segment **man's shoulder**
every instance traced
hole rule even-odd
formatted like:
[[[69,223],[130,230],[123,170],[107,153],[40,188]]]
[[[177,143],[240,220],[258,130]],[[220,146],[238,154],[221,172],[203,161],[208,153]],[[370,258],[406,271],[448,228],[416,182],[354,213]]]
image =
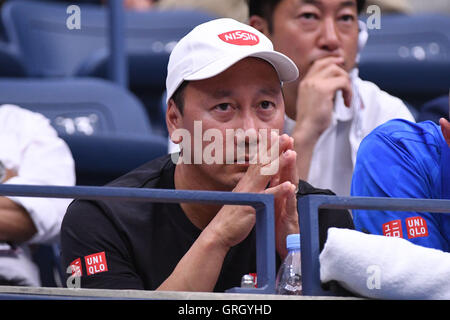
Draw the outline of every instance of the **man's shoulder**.
[[[404,166],[413,167],[417,170],[427,168],[431,169],[439,163],[443,138],[440,133],[437,125],[430,121],[416,123],[400,119],[393,119],[379,126],[368,135],[361,143],[358,153],[357,164],[355,169],[354,180],[360,168],[370,167],[373,175],[382,175],[386,174],[387,170],[398,170],[398,168]],[[364,173],[361,179],[366,179]]]
[[[366,81],[358,78],[357,82],[358,86],[358,93],[362,103],[361,117],[364,135],[368,134],[378,126],[392,119],[403,119],[414,122],[415,120],[412,112],[415,110],[409,108],[401,99],[390,94],[382,90],[375,84],[369,81]]]
[[[175,165],[172,160],[170,154],[168,154],[150,161],[133,170],[114,180],[110,182],[105,186],[110,187],[122,187],[141,188],[145,187],[148,188],[152,188],[156,187],[162,176],[165,172],[169,172],[175,168]]]
[[[152,160],[109,183],[104,187],[131,188],[169,188],[174,183],[169,180],[172,178],[175,166],[171,160],[170,154],[165,156]],[[139,215],[140,210],[146,202],[134,201],[93,200],[77,199],[70,204],[67,210],[64,220],[70,220],[69,218],[73,216],[77,217],[76,220],[90,219],[94,215],[106,216],[124,219],[132,219],[135,214]]]
[[[441,136],[439,126],[431,121],[426,121],[417,123],[401,119],[392,119],[374,129],[373,132],[368,135],[367,140],[374,140],[387,139],[394,143],[398,143],[407,144],[411,142],[414,143],[422,143],[428,145],[440,145]]]
[[[393,95],[387,92],[382,89],[376,84],[370,81],[361,79],[359,77],[358,85],[361,91],[360,94],[364,97],[375,99],[375,103],[384,101],[388,101],[398,106],[406,106],[404,102],[400,98]]]
[[[40,136],[44,134],[47,136],[52,136],[57,137],[56,130],[52,126],[50,120],[46,116],[41,113],[33,111],[29,109],[21,107],[17,105],[8,104],[0,105],[0,116],[1,130],[4,132],[21,132],[19,133],[27,132],[28,135],[32,136],[36,134]]]
[[[297,195],[298,196],[300,197],[310,195],[334,195],[336,194],[332,191],[328,189],[322,189],[314,187],[314,186],[307,182],[303,180],[299,180]]]

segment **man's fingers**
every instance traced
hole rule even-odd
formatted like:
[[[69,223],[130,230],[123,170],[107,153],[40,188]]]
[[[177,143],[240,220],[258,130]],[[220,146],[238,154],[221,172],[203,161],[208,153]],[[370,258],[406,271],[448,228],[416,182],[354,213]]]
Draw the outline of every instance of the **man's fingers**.
[[[295,185],[297,185],[299,180],[298,173],[296,166],[297,158],[297,153],[292,150],[288,150],[282,154],[281,157],[280,166],[280,170],[279,168],[280,174],[279,173],[280,178],[279,181],[282,182],[288,181]]]
[[[295,230],[290,230],[289,233],[300,233],[299,221],[298,220],[297,201],[297,197],[295,191],[293,192],[288,194],[286,201],[286,214],[291,222],[290,225]]]
[[[267,137],[261,138],[258,143],[258,151],[251,160],[246,173],[236,187],[234,191],[241,192],[262,192],[270,182],[271,187],[277,185],[281,182],[288,181],[295,183],[297,179],[295,166],[296,158],[296,154],[293,150],[293,139],[285,134],[279,136],[278,133],[271,132],[270,141],[270,146],[267,142]]]
[[[274,187],[269,188],[264,191],[265,194],[273,194],[275,198],[282,197],[286,197],[290,194],[294,193],[296,188],[296,186],[287,180],[286,182],[285,182]]]
[[[288,135],[284,134],[280,136],[276,135],[271,135],[271,144],[269,150],[267,150],[267,147],[263,145],[260,145],[262,152],[259,152],[259,160],[263,165],[260,172],[263,175],[268,175],[273,176],[279,173],[280,165],[280,157],[286,150],[293,149],[293,140]]]
[[[353,94],[353,91],[352,86],[350,80],[346,77],[338,77],[334,78],[329,78],[322,82],[323,87],[330,91],[331,92],[337,92],[338,90],[342,90],[343,100],[344,98],[344,104],[348,107],[352,106],[351,105],[352,98]]]
[[[343,69],[345,61],[342,57],[329,56],[327,57],[321,58],[316,60],[312,62],[309,71],[308,69],[308,74],[310,73],[314,73],[322,70],[326,68],[331,65],[334,65],[338,66]]]

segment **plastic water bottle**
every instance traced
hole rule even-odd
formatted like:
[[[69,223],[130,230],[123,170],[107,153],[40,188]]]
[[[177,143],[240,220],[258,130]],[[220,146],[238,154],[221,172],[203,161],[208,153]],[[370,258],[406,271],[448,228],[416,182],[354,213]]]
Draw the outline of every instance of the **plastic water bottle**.
[[[287,236],[286,242],[288,254],[281,265],[277,275],[276,282],[276,293],[286,295],[302,295],[302,286],[301,263],[300,240],[300,234],[292,234]]]
[[[255,288],[255,283],[254,278],[253,276],[249,274],[244,274],[241,280],[241,288]]]

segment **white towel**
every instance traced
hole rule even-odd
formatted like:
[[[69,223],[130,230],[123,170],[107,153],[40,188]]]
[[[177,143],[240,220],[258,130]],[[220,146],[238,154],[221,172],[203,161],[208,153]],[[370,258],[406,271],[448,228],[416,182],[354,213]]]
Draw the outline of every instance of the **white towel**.
[[[383,299],[417,299],[446,300],[450,299],[450,254],[439,250],[416,245],[404,239],[374,235],[365,234],[354,230],[331,228],[328,231],[328,237],[323,250],[319,256],[320,264],[320,277],[323,284],[335,279],[345,288],[364,297]]]

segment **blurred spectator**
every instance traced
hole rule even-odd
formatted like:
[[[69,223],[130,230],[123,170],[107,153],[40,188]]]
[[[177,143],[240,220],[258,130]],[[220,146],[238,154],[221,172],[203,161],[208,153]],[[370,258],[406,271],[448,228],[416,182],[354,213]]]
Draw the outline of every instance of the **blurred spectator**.
[[[124,7],[127,9],[132,10],[143,11],[152,9],[158,0],[123,0],[124,2]],[[108,0],[101,0],[103,4],[106,4]]]
[[[439,122],[440,126],[430,121],[415,123],[397,119],[390,121],[376,129],[363,140],[359,149],[352,184],[352,196],[407,198],[436,199],[450,199],[450,122],[442,118]],[[362,210],[352,210],[356,229],[373,234],[404,238],[416,244],[445,251],[450,253],[450,216],[431,212],[410,212]]]
[[[368,36],[364,22],[358,23],[358,14],[364,7],[366,1],[323,0],[319,2],[288,0],[249,0],[250,24],[268,36],[273,42],[275,49],[290,57],[296,64],[300,71],[300,77],[298,81],[286,84],[283,88],[286,106],[286,114],[285,131],[295,139],[295,151],[300,155],[297,159],[297,166],[301,178],[320,188],[333,190],[336,194],[345,196],[350,194],[350,185],[358,148],[363,138],[379,125],[393,118],[402,118],[414,121],[413,117],[405,104],[398,98],[394,97],[383,91],[373,83],[360,79],[357,65],[359,52],[364,48]]]
[[[438,124],[440,118],[444,118],[449,119],[450,107],[449,96],[445,95],[434,99],[424,104],[419,110],[418,121],[423,121],[430,120]]]
[[[56,131],[49,125],[49,120],[37,113],[32,112],[13,105],[1,105],[0,110],[0,183],[9,184],[54,185],[74,185],[75,181],[74,161],[67,145],[58,137]],[[30,245],[44,243],[52,243],[58,239],[62,220],[70,200],[66,199],[32,198],[18,197],[0,197],[0,285],[15,285],[40,286],[39,270],[32,260]]]
[[[367,11],[367,7],[374,5],[380,7],[382,13],[404,14],[408,14],[412,13],[413,9],[409,1],[410,0],[367,0],[366,5],[363,11],[364,14]]]
[[[126,9],[136,10],[141,11],[152,9],[155,4],[158,1],[156,0],[124,0],[124,5]]]
[[[156,6],[159,8],[164,9],[186,8],[203,10],[212,14],[218,17],[225,17],[232,18],[241,22],[246,22],[248,17],[248,8],[245,0],[228,0],[224,1],[220,0],[159,0]]]

